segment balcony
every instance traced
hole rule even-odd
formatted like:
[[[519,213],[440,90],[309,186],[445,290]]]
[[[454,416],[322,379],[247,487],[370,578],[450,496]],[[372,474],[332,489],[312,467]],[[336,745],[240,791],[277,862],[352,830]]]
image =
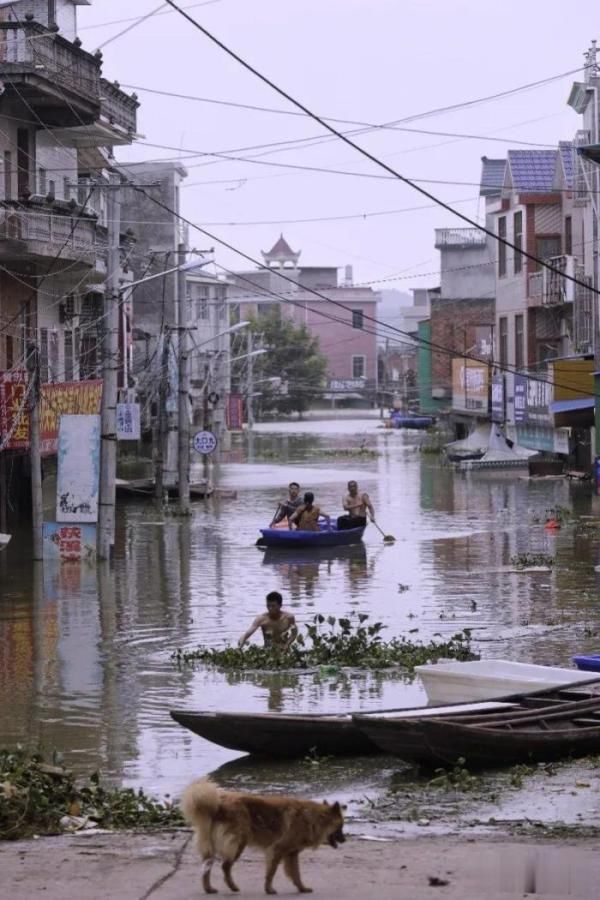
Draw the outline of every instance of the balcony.
[[[94,122],[100,114],[100,89],[101,55],[94,56],[81,49],[78,41],[70,42],[55,32],[33,21],[23,23],[7,22],[0,23],[0,79],[4,79],[7,94],[30,105],[46,126],[63,126],[88,124]]]
[[[541,306],[557,306],[573,302],[575,285],[570,279],[575,275],[575,257],[562,255],[564,256],[550,257],[545,260],[553,269],[544,268],[540,271],[530,274],[528,278],[528,298],[530,307]]]
[[[99,256],[103,256],[106,251],[106,243],[97,236],[96,220],[68,215],[59,215],[43,211],[33,211],[4,206],[0,208],[0,261],[5,262],[27,262],[46,261],[50,258],[59,257],[66,261],[79,263],[85,267],[93,266]]]
[[[436,249],[454,248],[458,249],[462,248],[479,247],[485,246],[487,240],[487,236],[484,232],[477,228],[451,228],[449,229],[435,229],[435,245]]]
[[[117,82],[112,83],[101,77],[100,83],[101,87],[101,119],[107,121],[112,127],[123,131],[128,143],[136,133],[137,125],[137,111],[139,104],[136,94],[130,95],[121,90]]]
[[[575,352],[583,354],[592,352],[594,333],[594,311],[595,307],[591,276],[586,276],[582,266],[576,266],[575,273],[579,284],[574,284],[575,292],[573,307],[573,342]]]

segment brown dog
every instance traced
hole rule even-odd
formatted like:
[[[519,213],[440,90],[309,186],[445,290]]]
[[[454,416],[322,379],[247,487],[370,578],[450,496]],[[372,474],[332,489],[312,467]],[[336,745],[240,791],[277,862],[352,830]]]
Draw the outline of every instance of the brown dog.
[[[206,778],[192,783],[184,792],[181,799],[181,808],[185,819],[194,828],[198,850],[203,860],[203,888],[206,893],[215,893],[217,889],[211,888],[210,875],[215,858],[220,857],[226,885],[233,891],[239,890],[232,878],[232,867],[248,844],[264,850],[266,861],[265,888],[266,894],[276,894],[272,882],[279,864],[283,861],[285,872],[300,892],[312,892],[302,881],[299,868],[299,853],[309,847],[316,848],[326,841],[334,848],[344,841],[342,807],[337,802],[332,805],[282,796],[263,796],[226,791],[219,788]]]

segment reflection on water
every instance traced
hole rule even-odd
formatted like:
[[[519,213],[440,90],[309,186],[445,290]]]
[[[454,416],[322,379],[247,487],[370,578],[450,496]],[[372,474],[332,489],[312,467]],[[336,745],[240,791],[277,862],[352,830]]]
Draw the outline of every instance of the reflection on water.
[[[436,459],[418,454],[419,436],[378,431],[375,420],[263,425],[253,439],[253,463],[248,466],[245,448],[237,447],[237,461],[222,466],[222,485],[238,495],[196,504],[191,521],[181,521],[140,500],[120,507],[114,571],[77,565],[34,567],[28,560],[27,538],[18,534],[0,560],[0,735],[4,746],[21,742],[64,750],[70,763],[79,769],[99,768],[118,779],[161,793],[176,793],[191,776],[216,769],[238,755],[205,742],[171,722],[169,707],[312,712],[410,705],[424,701],[419,683],[406,684],[395,674],[346,672],[329,679],[314,673],[221,673],[203,668],[178,671],[168,659],[173,649],[201,644],[220,646],[236,639],[263,608],[266,592],[278,589],[302,626],[318,612],[337,617],[357,609],[386,624],[389,634],[409,634],[424,640],[471,627],[483,655],[569,665],[572,653],[598,649],[600,629],[597,540],[568,526],[553,534],[533,522],[533,514],[554,505],[572,506],[580,516],[593,514],[595,501],[588,488],[559,481],[530,482],[521,478],[477,480],[453,473]],[[292,479],[315,491],[320,506],[336,514],[347,480],[353,476],[371,493],[382,529],[398,538],[394,546],[384,546],[378,531],[367,529],[364,545],[314,553],[258,550],[254,542]],[[557,560],[551,571],[525,574],[514,571],[510,558],[523,552],[552,554]],[[364,441],[381,452],[378,458],[357,461],[318,455],[322,449],[346,448]],[[281,780],[297,777],[283,766]]]

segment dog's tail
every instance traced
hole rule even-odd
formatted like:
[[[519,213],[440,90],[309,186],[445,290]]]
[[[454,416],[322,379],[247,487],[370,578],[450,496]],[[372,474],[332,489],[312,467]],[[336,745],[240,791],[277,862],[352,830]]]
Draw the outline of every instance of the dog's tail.
[[[198,849],[204,858],[212,857],[214,853],[212,834],[213,822],[220,804],[218,789],[215,784],[208,779],[197,779],[184,790],[180,802],[181,810],[185,820],[192,826],[196,834]]]

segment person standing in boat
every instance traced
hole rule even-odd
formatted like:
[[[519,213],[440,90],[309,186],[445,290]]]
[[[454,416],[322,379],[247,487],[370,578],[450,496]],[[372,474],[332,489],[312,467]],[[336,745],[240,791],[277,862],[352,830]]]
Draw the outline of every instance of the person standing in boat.
[[[273,527],[281,522],[285,519],[289,519],[299,507],[304,503],[300,495],[300,485],[295,482],[291,482],[288,487],[288,499],[279,503],[276,513],[269,527]]]
[[[266,597],[266,603],[267,611],[256,617],[251,626],[237,642],[240,649],[256,631],[261,628],[265,647],[276,647],[288,650],[298,633],[294,615],[290,612],[282,608],[283,599],[280,593],[272,590]]]
[[[329,525],[329,516],[323,512],[320,508],[314,504],[314,494],[311,492],[306,492],[303,499],[303,503],[289,519],[290,527],[295,524],[297,529],[303,531],[312,531],[317,532],[320,530],[319,525],[319,517],[324,515]]]
[[[342,502],[343,507],[346,511],[346,514],[338,518],[337,523],[338,530],[345,530],[353,528],[365,527],[367,524],[367,514],[372,522],[375,518],[375,511],[368,494],[364,492],[359,492],[358,484],[354,479],[348,482],[348,493],[343,497]]]

